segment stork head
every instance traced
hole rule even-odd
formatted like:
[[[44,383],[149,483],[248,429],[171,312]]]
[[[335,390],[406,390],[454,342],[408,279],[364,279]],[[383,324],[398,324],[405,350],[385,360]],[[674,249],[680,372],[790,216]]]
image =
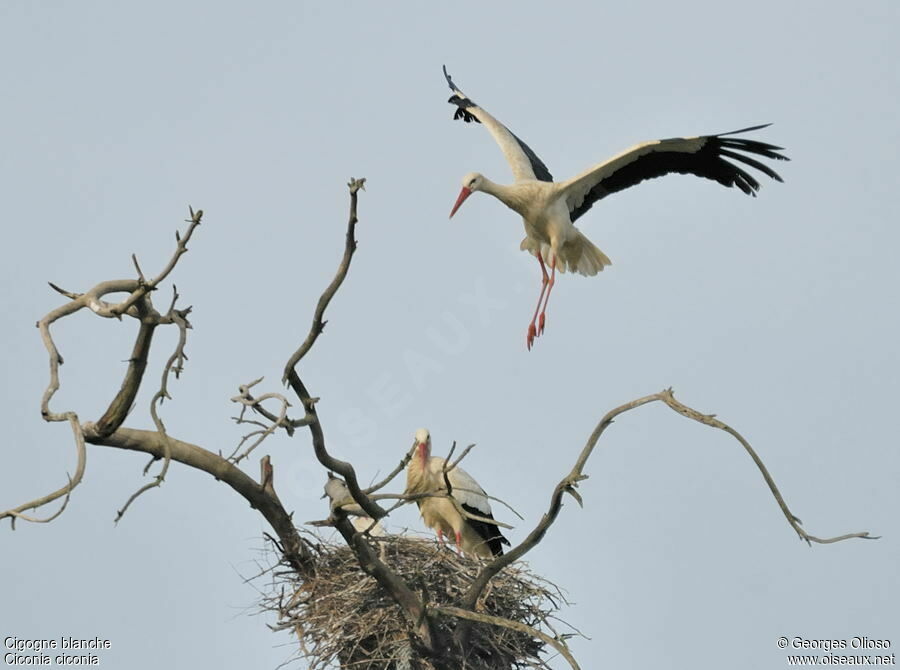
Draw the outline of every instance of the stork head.
[[[451,219],[462,204],[473,192],[481,190],[484,182],[484,177],[479,173],[469,173],[462,178],[462,188],[455,204],[453,207],[449,216]]]
[[[420,458],[423,470],[425,469],[430,456],[431,444],[430,434],[428,430],[424,428],[419,428],[415,434],[415,441],[414,445],[416,449],[415,457]]]

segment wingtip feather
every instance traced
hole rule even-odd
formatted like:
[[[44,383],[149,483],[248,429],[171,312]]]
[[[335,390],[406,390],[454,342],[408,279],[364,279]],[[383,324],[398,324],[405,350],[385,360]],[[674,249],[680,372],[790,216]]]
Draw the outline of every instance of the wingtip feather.
[[[771,121],[770,123],[767,123],[744,128],[741,129],[717,134],[716,137],[720,137],[724,136],[744,133],[763,129],[768,127],[772,125]]]
[[[446,65],[442,65],[442,70],[445,78],[447,82],[451,89],[451,90],[455,90],[455,85],[454,85],[450,76],[447,70]]]

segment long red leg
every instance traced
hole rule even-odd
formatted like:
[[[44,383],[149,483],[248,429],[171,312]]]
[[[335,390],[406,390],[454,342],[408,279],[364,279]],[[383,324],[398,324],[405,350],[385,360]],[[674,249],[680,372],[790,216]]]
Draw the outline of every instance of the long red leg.
[[[444,539],[442,529],[439,528],[437,531],[438,538],[440,543],[442,544],[444,543]]]
[[[461,554],[463,551],[461,545],[461,533],[457,530],[455,534],[456,540],[456,544],[459,551]]]
[[[540,316],[538,326],[538,336],[543,333],[545,325],[545,313],[549,300],[550,294],[555,283],[556,260],[555,257],[551,262],[551,276],[547,285],[546,298],[544,302],[544,306],[540,313]]]
[[[533,345],[533,341],[539,332],[536,326],[538,315],[548,284],[551,280],[548,276],[544,262],[539,250],[537,256],[542,272],[542,285],[539,297],[534,314],[529,326],[526,339],[527,349],[530,350]],[[540,330],[543,331],[543,324]]]

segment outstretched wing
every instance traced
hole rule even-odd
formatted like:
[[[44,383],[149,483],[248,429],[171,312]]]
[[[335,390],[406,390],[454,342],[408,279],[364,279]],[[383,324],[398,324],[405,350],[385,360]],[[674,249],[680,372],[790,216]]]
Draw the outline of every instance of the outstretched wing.
[[[652,141],[639,144],[561,184],[573,223],[595,203],[608,195],[635,185],[642,181],[672,173],[691,174],[716,181],[727,187],[737,187],[748,195],[755,196],[761,185],[750,172],[731,161],[736,161],[757,170],[777,181],[782,181],[781,177],[769,166],[747,154],[752,154],[774,160],[790,160],[779,152],[783,148],[759,141],[728,136],[766,128],[770,123],[720,134],[688,138],[676,138]]]
[[[456,87],[447,71],[446,66],[443,66],[443,73],[453,93],[447,102],[456,105],[457,109],[454,114],[454,120],[461,119],[466,122],[473,122],[481,123],[488,129],[503,152],[511,168],[516,181],[528,180],[553,181],[552,175],[544,164],[532,149],[495,118],[478,105]]]

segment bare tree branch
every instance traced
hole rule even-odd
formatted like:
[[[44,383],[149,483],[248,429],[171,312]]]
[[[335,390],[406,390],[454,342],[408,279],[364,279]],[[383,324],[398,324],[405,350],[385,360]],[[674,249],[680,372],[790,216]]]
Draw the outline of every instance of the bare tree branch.
[[[325,310],[347,275],[357,244],[355,237],[355,228],[358,221],[357,211],[358,191],[364,188],[365,179],[351,179],[348,185],[351,197],[349,218],[344,253],[335,276],[331,282],[320,297],[315,310],[312,324],[306,339],[289,359],[285,367],[283,379],[292,389],[301,401],[306,414],[305,419],[310,430],[315,454],[318,460],[325,468],[338,474],[344,479],[354,500],[364,509],[367,515],[377,520],[386,516],[386,511],[370,499],[361,489],[354,469],[350,463],[335,458],[327,451],[324,435],[315,407],[318,399],[311,396],[296,370],[298,364],[311,348],[323,330],[326,323],[323,319]]]
[[[241,395],[232,397],[231,401],[242,405],[240,415],[234,419],[238,424],[249,423],[260,426],[261,430],[253,431],[244,436],[228,458],[237,464],[246,457],[268,437],[280,427],[285,428],[291,435],[294,429],[291,422],[287,417],[287,411],[290,404],[282,394],[274,393],[266,393],[256,399],[249,394],[249,388],[263,380],[260,378],[250,384],[240,386]],[[267,417],[272,416],[271,424],[265,425],[260,422],[244,419],[244,412],[248,407]],[[277,416],[265,410],[262,403],[272,399],[278,400],[282,406]],[[245,450],[241,451],[242,445],[252,437],[258,438]]]
[[[176,231],[176,250],[167,264],[155,278],[148,282],[144,281],[135,257],[133,259],[139,274],[138,286],[127,299],[111,308],[112,316],[119,316],[126,313],[135,303],[157,287],[173,270],[181,256],[188,251],[187,245],[195,229],[200,225],[203,214],[203,210],[194,211],[192,207],[189,207],[190,217],[187,221],[189,225],[183,237]]]
[[[59,293],[73,300],[78,299],[82,294],[78,293],[74,293],[64,289],[56,285],[52,282],[48,282],[49,286],[54,290]]]
[[[0,520],[7,517],[11,518],[11,527],[15,530],[15,520],[20,518],[24,521],[44,523],[51,521],[60,515],[66,508],[72,491],[82,480],[86,463],[86,452],[85,441],[80,422],[75,412],[67,412],[65,417],[69,422],[73,433],[77,455],[77,463],[74,476],[67,476],[67,484],[51,493],[8,510],[0,512]],[[65,495],[65,501],[58,511],[46,519],[40,519],[25,515],[22,512],[31,509],[36,509],[56,500]]]
[[[116,430],[124,421],[130,411],[140,387],[146,367],[154,331],[158,325],[158,321],[148,319],[141,322],[131,355],[128,361],[128,367],[120,389],[105,412],[97,422],[98,431],[109,435]]]
[[[260,399],[255,398],[250,392],[251,388],[263,381],[264,377],[260,377],[250,383],[239,385],[239,396],[235,396],[231,400],[243,405],[239,417],[235,418],[237,423],[254,423],[265,429],[266,425],[259,422],[254,422],[243,418],[245,411],[248,407],[268,420],[275,423],[279,422],[279,417],[265,409]],[[295,420],[286,416],[281,423],[287,434],[293,436],[295,429],[309,425],[305,418]],[[272,397],[283,398],[280,394],[268,394]]]
[[[49,523],[61,515],[68,505],[71,498],[72,486],[72,480],[67,472],[68,489],[65,493],[65,497],[63,503],[57,511],[48,517],[42,518],[33,517],[14,510],[7,510],[4,514],[12,517],[11,522],[11,526],[14,531],[15,527],[15,521],[18,519],[32,523]]]
[[[753,460],[766,482],[786,519],[801,539],[809,544],[813,543],[826,544],[853,538],[872,539],[879,539],[866,532],[851,533],[836,537],[826,538],[820,538],[806,532],[801,526],[801,521],[790,511],[774,481],[758,455],[748,442],[735,430],[712,415],[704,415],[676,400],[671,387],[659,393],[660,399],[673,410],[695,421],[724,431],[736,439],[743,447]]]
[[[328,470],[338,474],[343,480],[353,499],[366,515],[377,521],[386,515],[386,511],[369,497],[361,488],[354,468],[350,463],[336,458],[328,452],[323,431],[316,409],[317,398],[312,397],[296,370],[298,364],[309,351],[325,327],[324,312],[347,275],[356,248],[355,229],[358,219],[357,213],[358,191],[364,188],[365,179],[351,179],[348,185],[350,192],[350,211],[345,240],[344,254],[335,275],[318,300],[310,330],[305,340],[288,360],[285,366],[283,378],[300,400],[305,412],[305,420],[310,431],[314,452],[318,461]],[[341,508],[332,509],[332,522],[355,554],[363,570],[372,576],[398,604],[411,622],[421,644],[428,649],[434,649],[434,642],[429,620],[422,602],[396,574],[380,561],[362,533],[358,533]]]
[[[49,407],[50,400],[59,388],[59,366],[64,362],[50,334],[50,326],[59,319],[86,308],[103,317],[110,318],[120,318],[124,314],[137,318],[145,326],[139,333],[122,387],[102,419],[102,430],[108,430],[122,421],[130,408],[131,402],[142,377],[154,324],[171,322],[172,314],[165,318],[160,316],[145,297],[152,290],[171,272],[178,260],[187,250],[186,244],[202,217],[202,209],[195,212],[191,209],[190,224],[183,239],[176,233],[178,244],[175,253],[161,273],[149,283],[142,280],[113,280],[101,282],[85,293],[79,294],[66,291],[51,283],[53,289],[71,299],[71,301],[53,310],[36,323],[50,358],[50,381],[42,399],[41,408],[42,416],[48,421],[66,421],[65,415],[52,413]],[[130,295],[119,304],[110,303],[102,299],[105,295],[124,292]]]
[[[563,495],[568,492],[582,505],[581,495],[575,490],[579,482],[588,477],[582,471],[600,437],[618,415],[653,402],[662,402],[678,413],[700,423],[723,430],[733,436],[750,455],[762,475],[788,522],[801,538],[809,543],[813,542],[825,544],[852,538],[877,539],[866,532],[852,533],[825,539],[810,535],[800,527],[800,521],[789,509],[763,462],[745,439],[732,428],[712,415],[704,415],[676,400],[670,387],[658,393],[639,398],[611,410],[604,416],[590,436],[570,473],[559,482],[552,493],[549,508],[534,529],[520,544],[485,566],[464,597],[462,603],[467,609],[473,609],[481,593],[493,576],[526,553],[541,541],[561,510]]]
[[[386,510],[386,516],[398,508],[409,503],[429,498],[442,498],[450,500],[464,518],[472,519],[507,529],[512,530],[513,526],[495,519],[490,519],[470,512],[461,507],[459,501],[453,498],[451,494],[443,490],[418,493],[407,493],[397,494],[393,493],[375,494],[369,496],[372,501],[387,500],[396,500],[397,502]],[[359,505],[348,492],[342,497],[331,496],[335,506],[339,507],[349,514],[357,516],[367,516]],[[333,520],[312,520],[304,523],[314,526],[333,526]],[[502,500],[494,499],[505,505]]]
[[[267,457],[261,463],[261,478],[258,484],[224,457],[170,436],[159,413],[159,407],[169,396],[169,374],[179,375],[184,365],[188,310],[176,310],[177,289],[167,313],[162,316],[153,306],[149,296],[177,265],[202,217],[202,211],[192,212],[184,237],[176,233],[176,249],[168,263],[156,277],[147,280],[136,255],[131,256],[138,279],[101,282],[82,295],[51,286],[70,301],[50,312],[38,324],[50,361],[50,380],[42,398],[42,414],[47,421],[70,420],[77,433],[80,461],[76,476],[61,490],[6,513],[12,518],[31,518],[21,513],[30,506],[39,506],[64,495],[68,496],[82,478],[85,442],[146,453],[164,463],[155,480],[136,491],[118,513],[117,522],[138,496],[162,483],[172,460],[207,472],[230,486],[261,512],[276,532],[285,558],[300,573],[312,567],[313,555],[275,495],[271,462]],[[49,405],[59,386],[59,366],[64,362],[51,335],[51,327],[57,320],[86,308],[105,318],[133,317],[141,322],[120,390],[97,422],[80,423],[75,413],[54,413]],[[239,461],[279,426],[290,432],[302,425],[309,426],[317,460],[344,478],[351,496],[363,512],[376,520],[386,513],[361,490],[352,465],[329,455],[315,406],[318,399],[310,396],[295,367],[309,351],[325,327],[324,311],[345,278],[356,247],[357,199],[365,179],[350,181],[351,204],[344,255],[334,278],[319,299],[308,336],[286,364],[284,378],[301,401],[306,415],[298,422],[287,418],[288,400],[279,394],[265,394],[255,399],[246,387],[236,400],[243,405],[240,421],[247,406],[271,422],[262,429],[257,440],[234,461]],[[421,601],[398,576],[382,562],[365,539],[365,533],[357,532],[341,508],[333,509],[334,525],[344,537],[365,571],[375,577],[410,619],[420,643],[427,649],[432,647],[431,623]],[[164,366],[160,387],[149,404],[156,431],[134,430],[123,426],[143,379],[155,327],[164,324],[177,324],[180,334],[178,345]],[[281,411],[276,415],[262,407],[265,401],[274,399],[281,400]],[[126,292],[126,298],[118,303],[107,300],[106,295]]]
[[[444,463],[443,470],[446,483],[449,485],[449,481],[446,478],[446,473],[456,468],[458,465],[476,445],[474,443],[467,446],[456,460],[451,463],[448,468],[448,463],[450,463],[450,459],[456,446],[456,442],[454,441],[451,447],[451,449]]]
[[[311,348],[323,330],[327,322],[323,320],[325,310],[347,275],[357,244],[355,238],[355,226],[358,221],[357,214],[357,195],[359,190],[364,190],[366,178],[352,179],[348,184],[351,196],[350,218],[346,235],[345,251],[335,277],[320,297],[315,310],[311,327],[306,339],[288,360],[285,367],[282,381],[286,383],[290,374],[299,362]]]
[[[75,474],[64,487],[53,493],[26,504],[23,510],[46,504],[66,494],[67,500],[59,512],[65,508],[72,490],[81,482],[84,469],[84,442],[79,419],[74,412],[52,412],[49,403],[60,387],[59,368],[63,361],[51,334],[50,326],[58,320],[86,308],[105,318],[120,318],[123,314],[139,319],[140,325],[121,387],[95,426],[99,434],[111,434],[122,424],[133,404],[145,372],[153,333],[156,327],[164,323],[178,323],[184,338],[184,328],[190,327],[185,318],[189,310],[179,311],[174,309],[174,300],[168,314],[162,316],[154,309],[147,293],[171,272],[180,256],[187,250],[185,245],[193,230],[200,222],[202,211],[191,211],[191,222],[184,240],[179,239],[179,246],[163,272],[151,282],[146,282],[135,257],[133,261],[140,277],[136,280],[115,280],[100,282],[84,294],[71,292],[50,283],[51,288],[70,299],[68,303],[54,309],[36,323],[49,356],[50,379],[41,400],[41,414],[46,421],[70,421],[76,434],[79,463]],[[129,297],[121,303],[115,304],[102,300],[107,294],[129,292]],[[175,371],[177,377],[183,357],[183,342],[179,348]],[[22,515],[19,507],[10,511],[22,519],[31,519]]]
[[[389,483],[401,472],[406,468],[414,453],[416,447],[412,447],[402,459],[396,468],[383,479],[364,490],[364,493],[368,495],[378,491]]]
[[[84,425],[85,440],[89,443],[145,453],[157,459],[164,458],[167,446],[172,460],[205,472],[229,486],[248,501],[252,507],[260,512],[276,532],[285,550],[285,557],[298,572],[303,573],[312,566],[313,556],[309,548],[299,535],[289,515],[274,495],[239,468],[220,456],[199,446],[168,436],[167,440],[157,431],[140,430],[122,427],[112,434],[105,436],[97,432],[94,424],[89,422]]]
[[[455,469],[458,465],[476,445],[469,444],[451,465],[450,460],[456,448],[456,443],[454,440],[443,464],[442,472],[446,493],[439,492],[423,494],[423,497],[447,497],[454,506],[460,515],[467,519],[474,520],[508,529],[513,529],[513,527],[500,521],[475,514],[466,509],[462,505],[452,494],[454,488],[449,480],[448,473]],[[489,495],[482,491],[477,491],[469,489],[460,489],[473,494],[482,495],[503,505],[521,519],[524,519],[511,505],[500,499]]]
[[[343,255],[334,277],[318,299],[308,335],[286,363],[282,377],[303,405],[302,419],[288,417],[289,399],[280,393],[265,393],[255,398],[249,390],[263,379],[239,386],[240,395],[231,399],[242,406],[237,422],[259,427],[246,435],[228,458],[170,436],[158,411],[164,400],[170,398],[168,387],[170,373],[178,378],[183,369],[190,309],[176,310],[177,289],[167,312],[161,315],[152,305],[151,294],[174,269],[202,218],[202,210],[190,210],[189,224],[183,237],[176,232],[176,250],[158,275],[147,281],[135,254],[131,256],[138,278],[100,282],[85,293],[70,292],[51,283],[50,287],[70,301],[46,314],[37,324],[49,358],[50,378],[41,400],[41,413],[46,421],[68,421],[74,433],[78,462],[74,475],[57,491],[1,513],[0,519],[47,522],[59,516],[85,473],[86,443],[142,452],[153,457],[144,474],[155,461],[163,460],[158,476],[135,492],[118,512],[116,522],[141,494],[162,484],[172,460],[203,471],[230,486],[264,516],[278,536],[276,543],[293,570],[309,576],[316,560],[310,544],[303,540],[274,490],[274,470],[268,455],[261,459],[259,483],[236,466],[280,427],[291,435],[297,427],[308,426],[315,456],[324,467],[341,477],[330,492],[331,512],[328,520],[310,523],[335,527],[349,546],[363,571],[374,579],[397,604],[413,628],[416,643],[438,660],[445,641],[433,615],[459,617],[460,621],[454,634],[457,643],[465,640],[472,621],[519,631],[552,646],[577,670],[578,666],[560,635],[552,636],[520,622],[475,612],[492,587],[491,579],[542,541],[561,510],[566,492],[583,504],[578,489],[587,461],[605,430],[620,414],[653,402],[661,402],[687,418],[727,432],[741,444],[757,466],[789,524],[805,542],[829,543],[856,537],[872,539],[866,531],[822,539],[804,532],[799,519],[790,511],[764,464],[748,442],[735,430],[712,415],[704,415],[675,400],[671,389],[633,400],[608,412],[597,425],[570,471],[553,489],[548,510],[519,546],[485,564],[462,598],[461,607],[428,606],[370,544],[367,530],[360,531],[349,521],[348,514],[372,518],[371,530],[380,519],[402,504],[428,497],[448,497],[463,517],[510,529],[510,525],[466,511],[454,496],[449,476],[475,445],[469,445],[452,463],[455,441],[442,467],[445,490],[420,494],[376,494],[405,469],[413,454],[411,449],[389,475],[367,489],[361,488],[353,465],[330,454],[317,411],[318,398],[311,396],[297,369],[324,330],[326,309],[347,276],[357,245],[355,234],[359,190],[364,188],[365,179],[350,180],[350,210]],[[81,423],[74,411],[54,413],[49,406],[60,386],[59,367],[64,362],[51,334],[51,326],[57,321],[86,308],[103,318],[135,317],[140,324],[120,389],[98,421]],[[160,386],[149,404],[156,431],[135,430],[123,426],[144,378],[155,327],[175,324],[179,329],[179,342],[163,368]],[[64,497],[61,508],[48,518],[40,518],[24,513]],[[244,418],[248,408],[269,422]],[[274,413],[263,405],[268,401],[280,402],[280,409]],[[127,293],[122,302],[110,302],[107,295]],[[378,500],[397,500],[387,511]],[[488,496],[512,509],[504,501]]]
[[[177,379],[183,369],[183,363],[186,358],[184,351],[187,338],[187,330],[191,327],[187,317],[191,310],[190,306],[184,310],[175,310],[174,306],[178,296],[175,290],[168,315],[179,328],[179,339],[175,349],[167,361],[162,372],[160,388],[150,401],[150,413],[158,432],[163,440],[164,449],[163,464],[160,471],[152,482],[144,485],[131,495],[123,506],[117,512],[115,523],[119,522],[132,503],[144,493],[161,485],[165,479],[171,460],[169,445],[169,439],[164,425],[158,413],[158,408],[164,400],[171,398],[168,391],[168,383],[169,375],[174,373]]]

